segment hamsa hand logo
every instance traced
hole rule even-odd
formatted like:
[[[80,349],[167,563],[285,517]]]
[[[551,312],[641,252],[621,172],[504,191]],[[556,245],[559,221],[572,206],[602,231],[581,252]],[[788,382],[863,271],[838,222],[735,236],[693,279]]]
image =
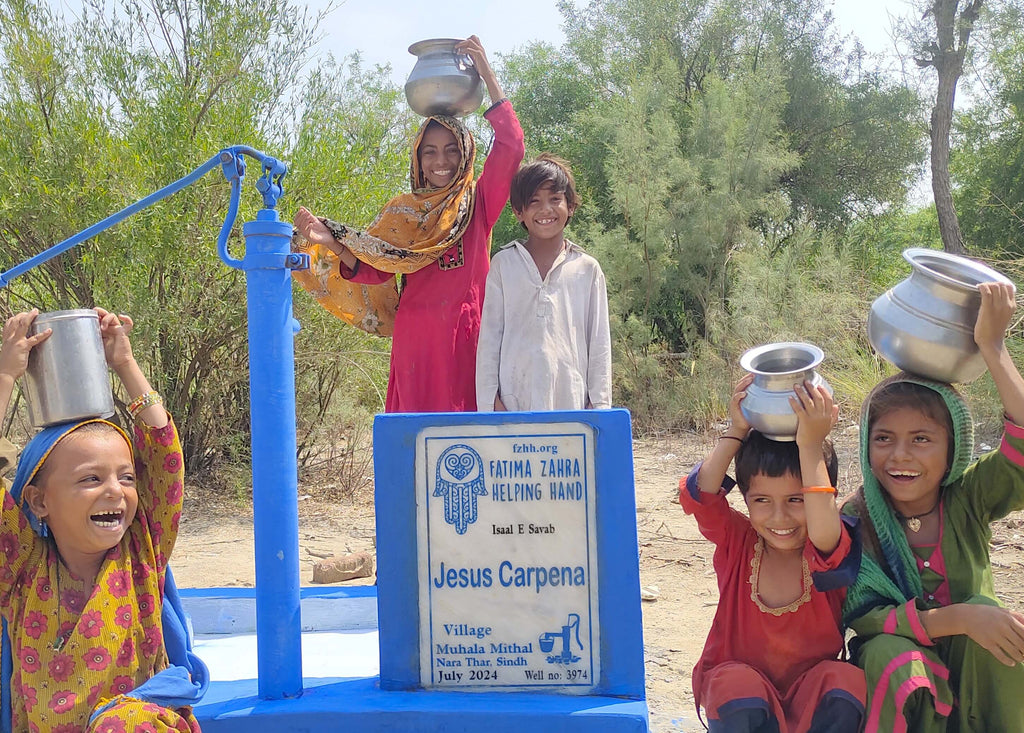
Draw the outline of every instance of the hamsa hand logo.
[[[483,461],[473,448],[462,444],[450,446],[442,453],[437,462],[435,488],[432,496],[444,498],[445,521],[454,526],[458,534],[465,534],[469,525],[477,521],[477,497],[488,494],[484,482]]]

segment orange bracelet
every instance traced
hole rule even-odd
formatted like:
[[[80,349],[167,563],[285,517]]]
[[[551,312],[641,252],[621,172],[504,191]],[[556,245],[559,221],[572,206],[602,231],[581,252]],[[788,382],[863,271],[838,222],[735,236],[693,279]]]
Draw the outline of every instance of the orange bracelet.
[[[814,486],[808,487],[802,487],[801,492],[805,494],[810,493],[826,493],[836,495],[837,493],[837,488],[830,486]]]

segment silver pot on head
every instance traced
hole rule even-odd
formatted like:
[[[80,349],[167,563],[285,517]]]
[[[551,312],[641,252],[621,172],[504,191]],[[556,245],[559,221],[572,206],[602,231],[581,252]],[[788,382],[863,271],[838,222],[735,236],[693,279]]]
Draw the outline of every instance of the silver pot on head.
[[[424,117],[435,115],[466,116],[479,108],[483,100],[483,86],[480,76],[468,55],[456,53],[454,49],[459,39],[438,38],[420,41],[411,45],[408,50],[418,58],[405,85],[406,98],[413,111]]]
[[[97,313],[92,310],[78,309],[38,314],[29,330],[29,335],[37,334],[49,328],[53,330],[51,336],[30,351],[24,385],[30,421],[34,427],[45,427],[54,424],[93,417],[111,417],[114,413],[114,404]]]
[[[756,347],[745,352],[740,359],[740,366],[754,377],[740,405],[742,413],[752,427],[771,439],[778,441],[795,441],[797,429],[797,417],[789,401],[794,395],[794,386],[808,382],[814,387],[824,386],[831,395],[832,389],[825,379],[817,373],[816,368],[824,359],[824,352],[813,344],[798,342],[779,342]]]
[[[971,382],[985,372],[986,365],[974,340],[974,329],[981,303],[978,285],[984,282],[1012,282],[1003,275],[978,261],[936,250],[912,247],[902,253],[912,268],[910,276],[876,299],[871,306],[867,321],[868,340],[881,356],[902,370],[943,382]]]

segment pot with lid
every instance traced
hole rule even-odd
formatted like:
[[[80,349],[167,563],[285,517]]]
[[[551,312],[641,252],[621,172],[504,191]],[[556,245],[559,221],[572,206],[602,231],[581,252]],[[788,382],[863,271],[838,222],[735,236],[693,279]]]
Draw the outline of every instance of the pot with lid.
[[[914,248],[902,252],[912,268],[910,276],[876,299],[871,306],[867,323],[868,339],[877,352],[900,369],[943,382],[971,382],[985,372],[986,365],[974,340],[974,329],[981,303],[978,285],[984,282],[1012,283],[1004,275],[977,261],[937,250]]]
[[[419,41],[411,45],[408,50],[418,58],[405,85],[405,94],[410,107],[418,114],[425,117],[436,115],[466,116],[479,108],[483,100],[483,83],[469,56],[455,52],[459,39],[438,38]]]
[[[23,384],[27,402],[30,421],[34,427],[44,427],[58,423],[95,417],[111,417],[114,413],[114,404],[97,313],[93,310],[78,309],[38,314],[29,330],[29,335],[37,334],[49,328],[53,331],[49,338],[36,346],[29,352],[28,365]]]

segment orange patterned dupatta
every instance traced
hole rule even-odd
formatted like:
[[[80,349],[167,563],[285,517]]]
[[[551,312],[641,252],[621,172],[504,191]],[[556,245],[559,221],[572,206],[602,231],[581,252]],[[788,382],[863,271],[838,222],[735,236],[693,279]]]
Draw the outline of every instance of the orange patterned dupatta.
[[[419,129],[412,150],[410,172],[412,192],[391,199],[365,232],[322,218],[338,242],[349,248],[358,260],[382,271],[403,274],[414,272],[432,263],[451,247],[460,242],[472,216],[475,196],[474,172],[475,142],[470,132],[458,118],[436,115],[427,119]],[[311,293],[323,307],[339,318],[370,333],[382,336],[392,335],[399,297],[396,278],[378,286],[354,283],[341,277],[339,257],[327,248],[311,243],[297,233],[292,238],[292,251],[309,253],[312,267],[305,271],[293,271],[293,275],[302,287]],[[418,153],[425,131],[432,120],[453,132],[462,154],[459,171],[443,189],[428,187],[421,171]]]

